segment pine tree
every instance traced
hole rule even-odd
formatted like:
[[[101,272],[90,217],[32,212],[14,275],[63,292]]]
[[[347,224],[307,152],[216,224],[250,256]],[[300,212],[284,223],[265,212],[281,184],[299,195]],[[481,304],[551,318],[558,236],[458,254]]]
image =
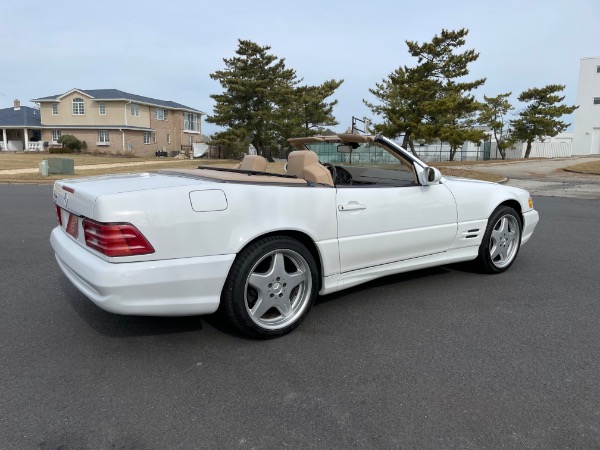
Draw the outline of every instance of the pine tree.
[[[294,95],[295,86],[300,82],[295,71],[285,66],[285,60],[269,54],[270,46],[261,46],[249,40],[239,40],[239,45],[234,58],[224,58],[226,68],[210,75],[212,79],[219,81],[225,91],[221,94],[210,95],[215,101],[214,114],[206,119],[208,123],[213,123],[230,128],[236,134],[245,134],[258,153],[271,159],[271,150],[277,142],[276,125],[284,113],[280,107],[289,97]]]
[[[335,100],[327,103],[327,99],[333,95],[343,82],[343,80],[336,80],[332,79],[327,81],[320,85],[314,86],[307,85],[296,88],[295,96],[295,100],[299,106],[299,120],[304,131],[303,135],[308,135],[322,132],[325,127],[337,125],[338,123],[333,114],[333,108],[338,102]]]
[[[542,88],[532,88],[520,94],[518,100],[528,104],[519,114],[519,118],[511,121],[511,124],[514,129],[513,134],[515,138],[527,143],[525,158],[530,156],[533,140],[538,139],[543,140],[547,135],[552,137],[568,128],[571,125],[566,123],[559,119],[564,115],[571,114],[578,106],[568,106],[561,103],[565,97],[558,94],[564,90],[565,85],[548,85]]]
[[[515,138],[509,129],[506,117],[514,108],[507,99],[513,94],[510,92],[504,94],[500,94],[494,97],[483,96],[485,101],[482,105],[479,120],[480,123],[489,127],[494,137],[502,159],[506,159],[506,150],[512,147],[515,143]]]
[[[207,118],[207,122],[229,128],[217,136],[215,141],[221,141],[231,147],[236,139],[245,139],[255,147],[258,153],[271,159],[271,152],[287,145],[286,139],[294,136],[315,134],[324,127],[338,124],[332,114],[336,101],[327,101],[344,80],[329,80],[318,86],[298,85],[303,81],[297,77],[295,70],[285,67],[285,60],[268,53],[270,46],[261,46],[249,40],[239,40],[239,46],[234,57],[224,60],[226,68],[210,75],[212,79],[219,81],[224,90],[223,93],[210,95],[216,102],[213,115]],[[240,149],[244,142],[237,142],[234,147]]]
[[[467,28],[456,31],[443,29],[439,36],[435,35],[431,42],[420,44],[414,41],[406,41],[409,53],[417,59],[417,65],[413,67],[400,67],[370,91],[380,102],[376,104],[365,101],[374,114],[382,116],[384,120],[383,124],[376,125],[376,130],[393,137],[404,135],[403,146],[414,151],[414,140],[418,139],[425,142],[431,142],[437,139],[447,140],[451,146],[451,158],[455,155],[459,139],[472,140],[480,140],[482,132],[472,128],[474,123],[474,115],[479,105],[470,92],[485,83],[485,79],[464,82],[462,78],[469,74],[468,65],[478,59],[479,54],[472,50],[456,53],[465,43],[465,38],[468,33]]]

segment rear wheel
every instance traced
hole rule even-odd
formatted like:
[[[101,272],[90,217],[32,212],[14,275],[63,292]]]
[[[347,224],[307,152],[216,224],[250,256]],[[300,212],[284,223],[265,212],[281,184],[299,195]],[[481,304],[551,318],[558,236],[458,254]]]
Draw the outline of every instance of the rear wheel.
[[[490,217],[483,240],[479,249],[478,259],[477,260],[481,269],[487,273],[500,273],[505,271],[512,265],[519,251],[521,240],[521,222],[518,214],[514,209],[507,206],[499,206]]]
[[[297,240],[283,236],[275,236],[263,239],[250,245],[240,252],[233,264],[224,287],[222,297],[222,307],[229,320],[238,330],[251,337],[264,339],[278,337],[288,333],[298,326],[307,314],[316,296],[318,283],[316,262],[310,251]]]

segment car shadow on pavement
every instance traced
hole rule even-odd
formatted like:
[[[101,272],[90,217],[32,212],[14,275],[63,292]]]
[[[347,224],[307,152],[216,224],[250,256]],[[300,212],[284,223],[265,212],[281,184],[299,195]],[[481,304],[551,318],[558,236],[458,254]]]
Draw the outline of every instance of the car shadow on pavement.
[[[203,331],[202,319],[206,316],[166,317],[144,316],[134,316],[114,314],[103,310],[78,291],[65,276],[61,275],[59,279],[59,285],[62,290],[64,298],[76,313],[80,317],[93,329],[100,334],[112,337],[129,337],[144,336]]]

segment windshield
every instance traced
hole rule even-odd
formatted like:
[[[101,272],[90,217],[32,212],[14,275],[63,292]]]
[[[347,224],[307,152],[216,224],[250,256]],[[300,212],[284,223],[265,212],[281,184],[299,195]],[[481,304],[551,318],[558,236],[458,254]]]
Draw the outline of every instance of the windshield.
[[[348,146],[342,146],[338,143],[326,142],[319,142],[305,144],[308,149],[314,151],[318,155],[320,163],[328,163],[344,165],[350,165],[370,167],[375,167],[392,170],[413,171],[412,164],[386,147],[377,142],[357,144],[357,148],[353,148],[351,152],[345,151],[344,152],[338,151],[338,147],[347,151]]]

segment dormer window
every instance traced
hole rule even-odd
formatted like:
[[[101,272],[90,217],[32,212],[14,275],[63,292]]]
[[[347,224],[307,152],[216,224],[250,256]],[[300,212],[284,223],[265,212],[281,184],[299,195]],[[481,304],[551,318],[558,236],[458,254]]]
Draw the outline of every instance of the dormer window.
[[[84,100],[81,98],[74,98],[72,102],[72,105],[73,115],[83,115],[85,114],[84,105]]]

